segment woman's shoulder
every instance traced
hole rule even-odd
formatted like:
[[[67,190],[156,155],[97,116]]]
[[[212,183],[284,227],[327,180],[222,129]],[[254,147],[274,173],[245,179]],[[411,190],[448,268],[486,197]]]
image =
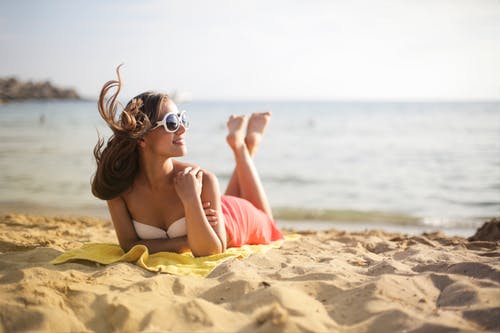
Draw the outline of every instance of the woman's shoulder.
[[[176,169],[180,168],[179,169],[187,167],[198,167],[198,166],[192,163],[190,163],[183,161],[173,160],[174,168]]]
[[[178,171],[185,169],[187,167],[196,168],[200,168],[202,172],[207,173],[210,171],[201,166],[195,164],[182,161],[180,161],[174,160],[174,169]]]
[[[196,168],[200,168],[200,169],[203,173],[203,184],[206,185],[209,183],[212,183],[217,182],[217,177],[213,172],[195,164],[179,161],[174,161],[174,168],[176,171],[180,171],[186,168],[187,167]]]

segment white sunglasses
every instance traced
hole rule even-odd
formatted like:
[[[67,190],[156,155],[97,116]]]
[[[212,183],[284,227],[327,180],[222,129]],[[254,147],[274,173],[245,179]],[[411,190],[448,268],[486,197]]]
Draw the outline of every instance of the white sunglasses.
[[[183,110],[178,114],[174,112],[170,112],[165,115],[162,120],[156,122],[156,125],[150,130],[153,130],[161,126],[163,126],[166,132],[172,133],[178,131],[181,125],[187,130],[190,126],[190,121],[186,111]]]

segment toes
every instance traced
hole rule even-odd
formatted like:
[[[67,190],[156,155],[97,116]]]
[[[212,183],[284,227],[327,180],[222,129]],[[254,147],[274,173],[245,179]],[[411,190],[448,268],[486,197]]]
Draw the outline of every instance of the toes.
[[[243,123],[246,119],[247,118],[246,115],[236,115],[232,114],[232,116],[231,114],[228,120],[228,122],[232,122],[236,120],[240,120],[239,119],[243,121]]]
[[[272,114],[272,112],[270,111],[265,111],[263,112],[253,112],[251,116],[253,117],[256,116],[271,116]]]

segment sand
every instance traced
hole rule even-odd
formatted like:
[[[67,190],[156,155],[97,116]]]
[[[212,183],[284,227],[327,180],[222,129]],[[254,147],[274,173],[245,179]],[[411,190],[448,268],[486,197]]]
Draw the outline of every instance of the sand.
[[[232,259],[221,264],[206,278],[179,276],[152,273],[132,264],[120,263],[104,266],[84,261],[52,266],[48,262],[64,251],[81,246],[84,242],[117,242],[110,222],[105,219],[31,216],[11,214],[0,217],[0,332],[34,331],[39,332],[159,332],[164,331],[189,332],[457,332],[500,331],[500,243],[496,241],[468,241],[462,238],[450,238],[438,233],[410,236],[373,231],[347,233],[341,231],[303,232],[300,241],[288,241],[279,249],[273,249],[265,254],[255,254],[243,260]]]

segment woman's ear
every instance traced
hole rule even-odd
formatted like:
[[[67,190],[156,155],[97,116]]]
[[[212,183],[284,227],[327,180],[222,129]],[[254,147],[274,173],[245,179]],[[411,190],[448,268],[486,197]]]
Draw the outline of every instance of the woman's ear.
[[[138,140],[138,144],[140,148],[144,148],[146,147],[146,143],[144,139],[145,138],[142,138]]]

